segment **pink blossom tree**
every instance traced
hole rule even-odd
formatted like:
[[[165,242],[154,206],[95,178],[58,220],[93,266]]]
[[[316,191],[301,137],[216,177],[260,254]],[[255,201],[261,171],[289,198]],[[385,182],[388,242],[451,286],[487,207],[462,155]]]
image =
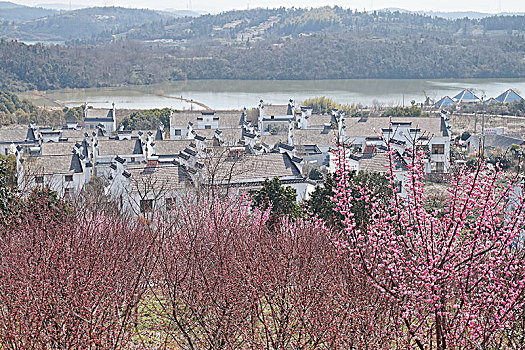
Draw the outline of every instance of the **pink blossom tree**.
[[[520,188],[520,177],[514,174],[505,173],[496,167],[490,167],[480,160],[475,168],[465,168],[451,174],[447,197],[440,209],[427,208],[426,202],[423,165],[425,153],[415,146],[405,158],[406,170],[403,185],[407,195],[396,194],[385,204],[377,200],[365,185],[356,184],[347,176],[344,149],[339,149],[338,172],[339,182],[334,199],[337,203],[338,211],[344,215],[346,237],[341,243],[341,251],[347,256],[348,268],[360,272],[368,284],[390,303],[390,311],[398,310],[398,316],[392,318],[392,330],[385,329],[385,335],[392,339],[389,347],[403,349],[415,346],[420,349],[434,349],[465,348],[472,349],[507,348],[524,337],[522,324],[525,298],[525,259],[521,235],[524,231],[523,214],[524,204]],[[358,225],[352,216],[351,205],[353,198],[350,188],[359,188],[359,197],[369,213],[368,220]],[[398,173],[395,164],[401,160],[399,154],[389,147],[387,168],[392,188],[397,188]],[[375,324],[379,329],[386,325]]]
[[[0,347],[7,349],[88,349],[95,348],[114,349],[125,348],[133,327],[138,303],[147,286],[146,282],[152,267],[152,256],[155,239],[153,231],[125,220],[119,215],[92,211],[64,202],[46,190],[38,190],[26,200],[21,200],[17,214],[10,217],[11,221],[3,226],[0,238]]]

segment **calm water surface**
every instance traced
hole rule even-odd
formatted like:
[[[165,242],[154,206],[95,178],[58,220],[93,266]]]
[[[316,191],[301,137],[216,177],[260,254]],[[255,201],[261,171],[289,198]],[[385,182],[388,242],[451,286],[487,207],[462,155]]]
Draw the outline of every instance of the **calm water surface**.
[[[298,101],[317,96],[327,96],[340,103],[370,105],[374,104],[393,105],[410,105],[410,101],[414,100],[419,103],[425,101],[425,95],[435,101],[446,95],[453,96],[462,89],[467,88],[471,89],[480,97],[495,97],[507,89],[511,88],[525,95],[525,79],[485,79],[451,80],[352,79],[348,80],[282,81],[210,80],[191,81],[118,88],[102,88],[47,91],[46,98],[52,100],[59,100],[69,107],[88,102],[97,107],[109,107],[113,101],[118,108],[155,108],[172,107],[176,109],[200,109],[197,105],[170,98],[169,96],[190,99],[201,102],[213,109],[232,109],[257,106],[260,99],[272,104],[285,104],[290,98]]]

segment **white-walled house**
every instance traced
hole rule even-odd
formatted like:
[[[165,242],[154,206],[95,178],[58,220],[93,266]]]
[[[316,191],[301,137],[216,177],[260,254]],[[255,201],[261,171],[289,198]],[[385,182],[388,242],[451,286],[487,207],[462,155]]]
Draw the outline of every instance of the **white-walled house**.
[[[231,110],[223,111],[220,110],[216,111],[194,111],[172,112],[170,115],[170,139],[174,140],[189,139],[194,139],[196,132],[198,135],[198,130],[235,129],[241,129],[246,117],[244,111],[238,110]]]
[[[82,189],[85,183],[89,180],[89,176],[91,164],[76,152],[69,155],[57,155],[18,157],[17,162],[18,185],[19,189],[25,191],[31,188],[41,186],[45,186],[56,192],[63,197],[73,196],[79,193]]]
[[[103,127],[109,134],[117,130],[116,119],[116,113],[115,104],[112,104],[112,109],[94,108],[86,104],[84,107],[84,129],[96,129],[99,125]]]

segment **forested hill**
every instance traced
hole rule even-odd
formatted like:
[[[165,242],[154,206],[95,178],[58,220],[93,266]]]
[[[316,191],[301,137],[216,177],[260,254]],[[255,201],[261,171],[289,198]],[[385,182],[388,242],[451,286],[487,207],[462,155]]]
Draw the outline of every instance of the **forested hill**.
[[[53,14],[25,21],[21,23],[13,23],[6,21],[0,25],[0,37],[17,39],[29,41],[37,41],[48,40],[58,41],[91,39],[93,37],[99,37],[111,40],[113,34],[129,31],[146,23],[157,22],[175,17],[177,16],[174,14],[142,9],[131,9],[119,7],[95,7],[57,13],[55,11],[45,10]]]
[[[113,27],[87,39],[75,39],[75,45],[63,46],[26,45],[12,40],[0,41],[0,88],[16,90],[111,86],[127,84],[148,84],[170,80],[193,79],[327,79],[360,78],[525,78],[525,16],[496,16],[475,20],[464,19],[452,20],[405,13],[361,13],[336,7],[324,7],[316,9],[258,9],[246,11],[234,11],[197,17],[167,18],[134,26],[135,19],[130,17],[128,23],[118,14],[119,8],[110,8],[124,25]],[[67,28],[74,27],[82,18],[67,20],[57,14],[55,23],[68,23]],[[145,11],[143,16],[136,12],[138,22],[145,20],[149,12]],[[70,37],[75,38],[75,31],[71,29]],[[101,21],[112,21],[104,17]],[[96,19],[98,15],[88,16]]]
[[[260,9],[227,12],[216,15],[206,15],[195,18],[178,18],[145,24],[128,32],[119,33],[119,38],[143,40],[218,40],[232,44],[267,39],[274,39],[289,36],[307,35],[319,33],[357,33],[382,37],[405,35],[440,35],[447,37],[524,35],[525,31],[525,16],[495,16],[479,19],[470,19],[466,18],[451,20],[439,17],[433,17],[420,14],[400,12],[360,12],[335,6],[307,9],[296,8]],[[99,37],[100,42],[109,38]]]
[[[10,2],[4,1],[0,1],[0,22],[6,22],[4,21],[15,22],[19,22],[31,20],[47,16],[53,15],[57,13],[55,10],[41,8],[39,7],[31,7],[17,4]]]

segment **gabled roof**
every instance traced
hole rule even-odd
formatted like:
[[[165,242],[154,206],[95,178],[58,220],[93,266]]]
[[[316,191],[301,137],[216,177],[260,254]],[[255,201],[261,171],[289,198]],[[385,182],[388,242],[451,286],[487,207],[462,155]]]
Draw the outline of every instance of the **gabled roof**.
[[[475,102],[480,100],[472,91],[468,89],[464,89],[455,96],[454,95],[454,99],[459,103],[464,102]]]
[[[214,179],[214,184],[220,185],[233,184],[241,185],[263,181],[268,178],[279,177],[282,181],[283,179],[294,180],[302,180],[302,175],[297,167],[286,153],[266,153],[258,155],[245,155],[238,159],[231,161],[220,160],[219,163],[212,166],[208,166],[203,175],[205,179]],[[207,172],[213,171],[213,174]]]
[[[129,155],[133,154],[134,147],[136,140],[99,140],[98,142],[99,156]]]
[[[434,107],[437,108],[442,108],[450,106],[455,104],[454,100],[448,96],[445,96],[442,98],[434,104]]]
[[[523,100],[523,96],[522,98],[517,92],[512,89],[509,89],[494,99],[496,100],[496,101],[505,103],[516,102]]]
[[[26,126],[14,125],[11,125],[7,126],[0,126],[0,142],[23,141],[29,138],[25,137],[28,133],[28,127]]]
[[[191,140],[163,140],[161,141],[157,141],[155,145],[155,155],[160,156],[173,156],[173,157],[177,155],[191,144]]]
[[[114,110],[110,109],[90,108],[86,108],[86,115],[84,121],[87,122],[105,122],[112,121],[114,120],[113,115],[113,111]]]
[[[242,117],[243,111],[239,110],[219,110],[215,111],[185,111],[178,113],[174,113],[170,119],[170,127],[187,127],[189,122],[193,123],[193,128],[198,130],[198,118],[202,118],[204,116],[212,116],[213,112],[213,119],[218,118],[218,124],[220,129],[240,128],[242,124]]]
[[[515,137],[504,135],[484,135],[484,148],[500,149],[505,151],[514,145],[522,145],[524,141],[522,137]],[[475,138],[478,143],[480,142],[481,136],[478,135],[474,135],[466,141],[469,142],[471,138]]]
[[[69,170],[75,173],[82,173],[83,171],[83,170],[79,155],[76,153],[74,153],[71,159],[70,167]]]
[[[30,157],[25,160],[24,164],[25,170],[27,174],[36,175],[50,175],[71,174],[77,172],[78,168],[78,164],[73,164],[73,154],[63,155],[40,156]]]
[[[46,155],[71,155],[74,148],[75,149],[76,148],[74,142],[50,142],[48,143],[42,143],[41,148],[41,155],[45,156]]]
[[[151,191],[164,192],[168,193],[173,190],[185,188],[189,180],[182,166],[171,164],[160,164],[155,167],[138,167],[128,168],[127,170],[131,175],[130,180],[132,184],[132,192],[145,191]]]
[[[143,152],[142,141],[140,139],[136,139],[133,151],[133,154],[143,154]]]
[[[288,105],[264,105],[264,115],[265,117],[276,116],[284,116],[288,115]]]

